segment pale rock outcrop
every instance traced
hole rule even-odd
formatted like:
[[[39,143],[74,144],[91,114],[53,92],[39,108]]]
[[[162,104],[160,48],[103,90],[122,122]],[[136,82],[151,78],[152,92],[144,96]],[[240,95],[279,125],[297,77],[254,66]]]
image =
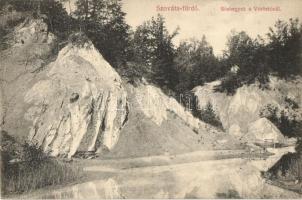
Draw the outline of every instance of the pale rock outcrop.
[[[255,122],[261,118],[260,113],[264,106],[271,104],[283,110],[284,106],[284,101],[285,97],[289,98],[296,102],[301,103],[302,96],[299,88],[302,86],[300,78],[294,81],[288,81],[280,80],[274,77],[270,77],[270,82],[269,89],[263,90],[259,88],[257,84],[245,85],[237,89],[236,93],[232,96],[229,96],[224,93],[215,92],[215,86],[219,85],[220,81],[211,82],[203,86],[199,86],[193,89],[194,94],[198,97],[198,108],[204,108],[209,101],[212,104],[215,112],[220,118],[224,128],[229,133],[239,137],[243,136],[248,133],[252,133],[248,130],[250,125],[250,124]],[[275,136],[279,135],[272,127],[272,131],[275,132]]]
[[[168,112],[172,112],[185,122],[187,125],[193,129],[199,129],[200,127],[205,125],[205,123],[201,122],[199,119],[195,118],[192,114],[176,101],[176,99],[168,96],[161,91],[161,89],[149,84],[140,84],[135,90],[135,96],[137,101],[139,105],[138,109],[142,110],[144,114],[148,117],[155,123],[158,125],[162,124],[163,121],[168,119]]]
[[[248,125],[248,135],[253,136],[255,136],[255,139],[258,140],[263,141],[276,142],[280,143],[284,142],[284,137],[282,134],[274,124],[267,119],[265,118],[261,118],[253,122]]]
[[[2,108],[1,128],[16,138],[22,143],[28,134],[29,124],[24,118],[24,114],[27,109],[27,105],[24,101],[24,98],[27,92],[37,81],[46,79],[44,77],[48,70],[48,64],[53,58],[54,49],[57,45],[55,36],[51,33],[47,31],[47,24],[40,18],[35,19],[28,14],[20,13],[19,20],[25,17],[25,20],[16,26],[12,32],[8,33],[6,40],[8,47],[0,51],[0,80]]]
[[[104,146],[109,149],[113,148],[119,137],[119,131],[125,122],[127,117],[127,95],[122,85],[121,79],[114,69],[108,64],[90,42],[81,47],[70,44],[61,50],[55,62],[50,64],[47,78],[36,83],[27,93],[24,100],[31,105],[25,116],[28,120],[32,121],[32,127],[28,139],[43,146],[44,150],[54,156],[61,155],[71,157],[78,151],[96,151],[100,146]]]
[[[48,27],[44,20],[40,18],[41,19],[36,19],[26,18],[23,23],[22,23],[15,28],[14,35],[15,46],[18,46],[26,44],[31,44],[39,42],[44,43],[51,43],[55,40],[55,36],[50,32],[48,31]]]
[[[215,112],[220,118],[224,128],[226,129],[229,128],[228,121],[228,109],[230,102],[231,97],[226,95],[225,93],[214,92],[214,88],[215,86],[220,84],[220,81],[213,81],[215,82],[208,83],[203,86],[199,86],[194,88],[192,91],[195,95],[197,97],[198,103],[198,107],[201,109],[206,107],[209,102],[211,103]]]
[[[246,133],[249,123],[256,121],[260,118],[259,114],[264,105],[271,104],[278,105],[278,102],[275,100],[273,92],[269,91],[264,91],[260,89],[255,85],[249,86],[244,86],[238,89],[235,95],[230,99],[227,111],[227,127],[231,127],[233,125],[237,124],[240,128],[240,133]]]

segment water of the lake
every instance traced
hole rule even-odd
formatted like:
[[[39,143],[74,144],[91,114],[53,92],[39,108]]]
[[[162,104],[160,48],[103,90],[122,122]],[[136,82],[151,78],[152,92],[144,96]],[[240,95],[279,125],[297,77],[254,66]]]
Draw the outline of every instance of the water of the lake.
[[[100,180],[88,182],[62,188],[58,190],[50,190],[42,192],[30,197],[33,198],[46,199],[53,198],[97,199],[104,198],[302,198],[297,193],[291,192],[269,184],[261,177],[261,171],[265,171],[275,163],[282,155],[292,149],[271,149],[276,154],[266,159],[249,159],[237,158],[197,162],[180,164],[165,166],[157,166],[120,170],[105,180]],[[105,173],[100,170],[94,173]]]

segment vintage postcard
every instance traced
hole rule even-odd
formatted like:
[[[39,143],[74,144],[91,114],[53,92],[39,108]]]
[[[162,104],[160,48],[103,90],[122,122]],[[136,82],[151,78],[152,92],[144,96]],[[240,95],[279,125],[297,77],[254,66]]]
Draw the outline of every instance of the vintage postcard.
[[[0,108],[1,198],[6,199],[210,199],[302,199],[302,1],[298,0],[0,0]]]

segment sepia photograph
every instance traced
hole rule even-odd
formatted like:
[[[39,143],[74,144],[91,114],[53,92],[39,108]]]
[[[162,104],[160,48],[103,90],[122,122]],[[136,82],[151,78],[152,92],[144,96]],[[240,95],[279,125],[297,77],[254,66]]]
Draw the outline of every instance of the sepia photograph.
[[[1,199],[212,199],[302,199],[302,0],[0,0],[0,158]]]

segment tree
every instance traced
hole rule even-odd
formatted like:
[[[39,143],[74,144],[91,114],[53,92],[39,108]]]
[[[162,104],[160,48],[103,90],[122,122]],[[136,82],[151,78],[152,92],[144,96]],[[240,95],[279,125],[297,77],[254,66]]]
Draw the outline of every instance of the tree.
[[[177,73],[178,77],[178,83],[175,88],[175,90],[179,93],[183,93],[193,88],[193,81],[192,75],[193,77],[194,69],[195,67],[193,62],[192,61],[192,55],[195,50],[194,45],[188,42],[182,42],[176,50],[176,54],[174,60],[174,67]]]
[[[54,0],[41,0],[39,7],[41,14],[45,14],[47,17],[46,21],[48,25],[50,33],[51,32],[52,32],[58,36],[59,38],[66,39],[70,33],[71,33],[74,28],[74,21],[68,14],[63,6],[61,2]]]
[[[159,14],[157,17],[145,22],[136,29],[132,42],[133,55],[133,61],[138,65],[142,65],[142,70],[150,80],[151,79],[156,83],[162,86],[166,86],[170,89],[174,87],[177,81],[176,73],[173,67],[174,62],[173,62],[175,53],[174,50],[174,46],[171,40],[178,34],[176,29],[171,35],[168,31],[166,27],[164,18]]]
[[[125,22],[125,13],[121,9],[121,0],[117,0],[113,1],[109,0],[76,0],[76,9],[74,13],[79,21],[79,29],[87,34],[92,41],[96,47],[108,61],[111,64],[115,67],[125,64],[129,56],[129,33],[130,27]]]
[[[227,51],[223,52],[227,55],[229,63],[233,66],[233,65],[237,65],[240,69],[238,74],[246,76],[253,74],[254,67],[254,63],[255,59],[254,57],[256,50],[256,43],[248,36],[246,32],[242,31],[238,33],[233,31],[229,37],[227,43]]]
[[[268,50],[269,64],[274,71],[277,72],[277,75],[283,78],[287,78],[294,75],[302,75],[302,70],[301,66],[302,62],[302,24],[300,24],[298,19],[289,19],[289,22],[278,20],[273,28],[269,28],[269,33],[267,34],[269,41],[268,46],[267,44]]]
[[[152,65],[155,58],[155,41],[156,39],[153,33],[151,21],[147,21],[142,24],[142,25],[138,26],[136,30],[133,35],[133,38],[131,42],[132,56],[132,60],[136,65],[140,66],[139,70],[142,75],[149,80],[152,79],[153,73],[152,69],[153,71]]]
[[[6,3],[0,3],[0,8],[1,8],[6,5],[11,5],[16,11],[23,12],[29,11],[32,12],[34,17],[42,17],[44,14],[45,18],[44,19],[48,26],[48,31],[52,32],[57,35],[59,39],[63,39],[67,38],[67,37],[73,28],[73,27],[70,26],[73,24],[73,21],[66,11],[61,2],[54,0],[28,0],[24,1],[16,0],[9,0],[5,1],[2,1]]]
[[[234,94],[237,88],[241,87],[244,84],[251,84],[257,81],[260,87],[266,87],[269,80],[268,76],[270,72],[270,69],[267,63],[267,49],[263,39],[259,36],[255,39],[250,38],[247,33],[243,31],[239,32],[232,31],[230,36],[228,38],[227,45],[227,49],[228,50],[224,51],[225,62],[230,68],[237,65],[239,70],[235,73],[230,72],[226,74],[222,81],[222,84],[216,88],[218,91],[225,92],[228,94]]]
[[[219,64],[219,60],[214,55],[212,46],[206,41],[206,37],[204,35],[201,40],[192,39],[188,41],[182,42],[179,46],[176,51],[176,55],[174,61],[176,70],[178,75],[179,83],[176,87],[177,92],[182,92],[187,90],[191,90],[194,86],[202,85],[206,82],[213,81],[220,77],[223,72],[222,68],[219,66],[224,66]]]
[[[196,116],[200,119],[206,123],[210,124],[222,130],[223,130],[223,126],[221,121],[218,115],[216,115],[215,111],[211,103],[209,101],[206,106],[200,110],[196,111],[195,112],[195,116]]]

